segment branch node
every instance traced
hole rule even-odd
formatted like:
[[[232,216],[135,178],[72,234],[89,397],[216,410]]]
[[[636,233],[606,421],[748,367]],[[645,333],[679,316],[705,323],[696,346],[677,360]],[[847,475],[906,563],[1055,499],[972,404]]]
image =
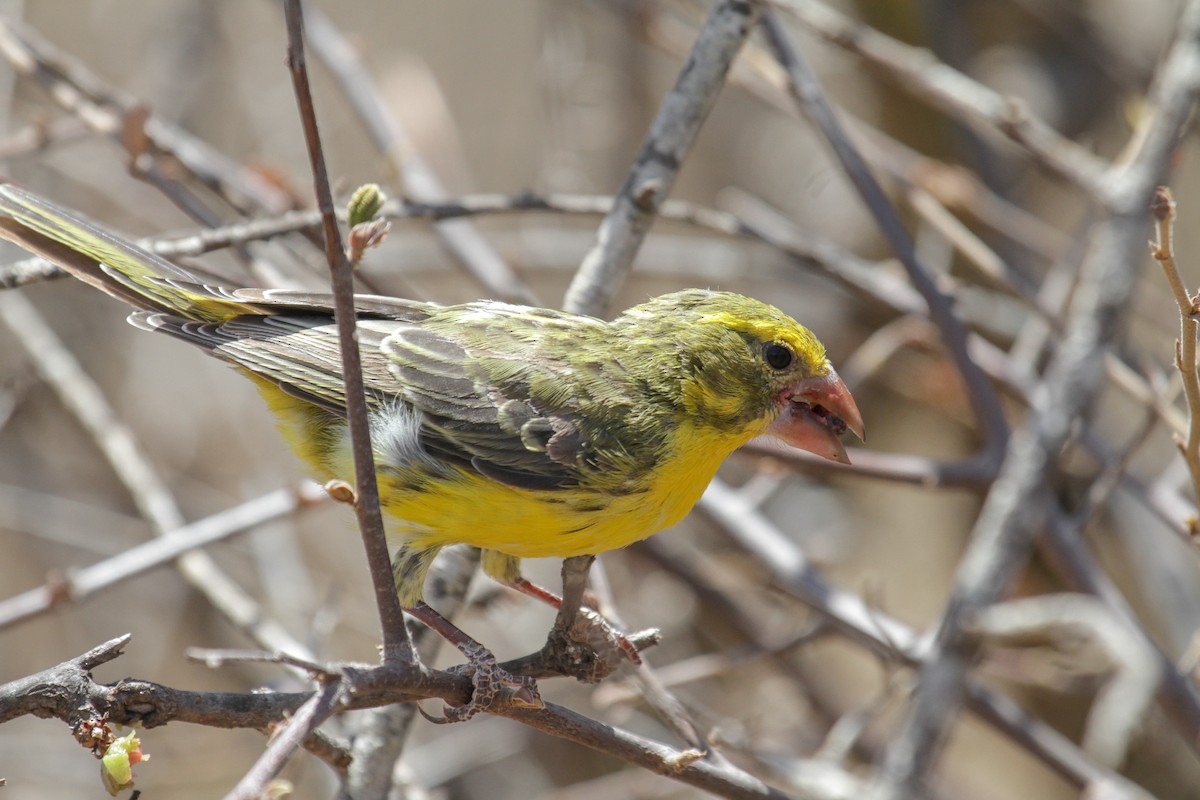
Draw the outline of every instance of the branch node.
[[[353,487],[347,482],[342,480],[334,479],[324,484],[323,488],[329,496],[334,501],[350,505],[354,505],[357,501],[357,496]]]

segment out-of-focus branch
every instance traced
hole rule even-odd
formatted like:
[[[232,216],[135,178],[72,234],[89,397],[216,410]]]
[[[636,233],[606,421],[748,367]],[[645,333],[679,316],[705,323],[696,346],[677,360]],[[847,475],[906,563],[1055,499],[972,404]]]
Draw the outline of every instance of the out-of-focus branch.
[[[1087,193],[1101,187],[1106,164],[1088,150],[1057,133],[1053,128],[1032,115],[1015,99],[1006,97],[933,58],[928,52],[902,43],[851,19],[815,0],[782,0],[781,6],[800,23],[831,43],[854,53],[879,69],[880,74],[934,105],[949,116],[982,133],[1002,136],[1019,146],[1042,166],[1069,180]]]
[[[831,626],[851,641],[890,661],[911,666],[927,663],[930,656],[929,642],[898,620],[868,605],[859,597],[829,584],[817,572],[800,549],[791,541],[748,499],[719,480],[715,480],[702,496],[699,506],[716,520],[736,542],[769,571],[774,582],[826,618]],[[1068,780],[1080,787],[1099,782],[1120,782],[1119,776],[1097,767],[1086,758],[1075,745],[1049,726],[1034,718],[1006,696],[970,679],[966,691],[971,709]]]
[[[572,312],[602,314],[616,293],[663,201],[669,194],[679,170],[726,79],[730,67],[763,10],[760,0],[720,0],[714,5],[673,88],[663,102],[611,210],[599,227],[597,243],[585,257],[564,299],[564,308]]]
[[[128,427],[109,404],[102,392],[26,297],[14,292],[0,293],[0,320],[11,330],[38,372],[93,439],[133,498],[135,504],[161,538],[183,527],[185,521],[172,495]],[[175,564],[184,578],[237,627],[263,646],[300,655],[308,654],[308,649],[262,611],[258,603],[227,575],[207,553],[192,550],[179,556]]]
[[[0,600],[0,630],[53,609],[66,602],[79,602],[97,592],[176,559],[188,553],[324,501],[328,497],[313,484],[306,483],[293,488],[279,490],[166,533],[160,537],[125,550],[112,557],[72,572],[61,580]]]
[[[855,116],[851,109],[839,108],[856,144],[874,166],[905,186],[921,189],[935,195],[944,204],[966,213],[1016,245],[1048,260],[1059,257],[1070,240],[1045,220],[1000,196],[970,170],[944,162],[914,150],[887,133]],[[631,4],[617,0],[595,0],[600,4],[637,17],[630,28],[651,46],[674,56],[685,52],[691,31],[689,25],[667,8],[677,12],[680,4],[665,2]],[[746,90],[771,107],[785,113],[796,113],[795,104],[787,94],[788,81],[785,70],[758,44],[750,42],[730,77],[730,84]]]
[[[1008,435],[1008,427],[996,391],[969,353],[967,329],[954,313],[950,298],[939,289],[932,275],[918,257],[912,241],[891,204],[863,158],[844,131],[813,72],[791,41],[790,35],[774,10],[768,9],[763,16],[763,23],[771,48],[788,74],[790,91],[801,111],[822,132],[847,175],[856,188],[908,275],[910,280],[927,304],[929,317],[941,332],[942,342],[962,379],[985,440],[984,452],[988,458],[997,460],[1001,457]]]
[[[1048,636],[1054,639],[1077,637],[1080,632],[1086,632],[1103,647],[1112,663],[1112,676],[1107,686],[1099,692],[1090,712],[1083,740],[1084,751],[1101,763],[1115,769],[1123,765],[1131,737],[1148,712],[1160,676],[1158,662],[1152,648],[1143,636],[1124,619],[1108,610],[1100,600],[1082,595],[1051,595],[1009,601],[993,605],[981,611],[970,624],[970,630],[989,644],[1019,643]]]
[[[1119,328],[1118,321],[1134,283],[1135,265],[1145,234],[1146,208],[1200,91],[1200,2],[1193,0],[1186,5],[1176,39],[1159,72],[1153,104],[1133,140],[1138,144],[1126,162],[1109,167],[1100,183],[1104,190],[1095,202],[1107,214],[1096,224],[1064,338],[1048,371],[1043,392],[1037,393],[1027,421],[1011,444],[1009,455],[978,519],[971,544],[958,571],[955,589],[940,625],[934,654],[923,668],[910,714],[890,747],[878,789],[879,798],[917,797],[961,704],[972,652],[965,627],[975,613],[1000,599],[1018,568],[1026,561],[1045,512],[1049,477],[1053,474],[1059,452],[1081,412],[1091,403],[1102,373],[1102,354]]]
[[[358,54],[329,18],[314,5],[306,7],[306,31],[312,51],[328,68],[380,151],[385,154],[391,167],[402,181],[407,195],[416,201],[436,203],[444,200],[448,194],[440,178],[417,150],[400,122],[381,99],[373,76],[366,68]],[[536,304],[536,297],[525,283],[499,255],[474,225],[464,220],[445,219],[434,225],[434,232],[454,257],[495,297],[512,301]]]
[[[137,102],[104,83],[82,63],[59,50],[31,29],[0,14],[0,53],[18,73],[29,77],[43,86],[54,101],[97,132],[120,138],[125,136],[127,119],[136,114],[140,122],[137,139],[142,154],[169,154],[210,185],[228,194],[236,206],[250,200],[256,206],[278,214],[291,207],[291,198],[261,175],[229,158],[202,140],[176,126],[147,114]]]

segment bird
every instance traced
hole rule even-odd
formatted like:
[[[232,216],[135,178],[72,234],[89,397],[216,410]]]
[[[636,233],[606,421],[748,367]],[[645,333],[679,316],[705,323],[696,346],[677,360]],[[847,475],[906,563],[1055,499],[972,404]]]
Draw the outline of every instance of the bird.
[[[598,317],[490,300],[451,305],[366,294],[355,295],[356,321],[380,498],[394,555],[392,566],[401,607],[445,636],[464,654],[475,689],[468,704],[446,708],[444,721],[462,721],[485,709],[503,689],[517,705],[541,705],[534,679],[506,673],[490,652],[423,602],[426,571],[441,548],[458,543],[481,548],[482,570],[501,583],[553,604],[560,599],[521,577],[522,558],[591,556],[634,543],[676,523],[690,511],[724,460],[746,442],[763,434],[835,462],[850,463],[840,437],[847,431],[864,438],[863,417],[816,335],[775,306],[732,292],[691,288],[654,297],[606,321]],[[0,184],[0,235],[129,305],[132,325],[180,339],[227,363],[254,382],[291,448],[319,480],[354,480],[345,397],[332,296],[311,291],[216,286],[75,213],[6,180]]]

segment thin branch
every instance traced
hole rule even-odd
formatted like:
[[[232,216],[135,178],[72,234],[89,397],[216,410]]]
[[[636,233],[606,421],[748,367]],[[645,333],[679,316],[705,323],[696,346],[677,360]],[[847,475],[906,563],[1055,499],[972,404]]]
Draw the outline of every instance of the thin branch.
[[[1147,635],[1136,614],[1114,583],[1096,564],[1074,520],[1067,520],[1057,514],[1048,527],[1045,543],[1055,565],[1074,589],[1094,595],[1102,601],[1108,609],[1138,635],[1155,660],[1154,670],[1161,678],[1158,688],[1158,705],[1164,715],[1172,722],[1193,751],[1200,747],[1200,696],[1188,675],[1180,670],[1169,655],[1165,652]]]
[[[1014,244],[1046,260],[1056,258],[1066,249],[1069,239],[1045,220],[998,195],[970,170],[919,153],[879,128],[864,121],[846,109],[839,109],[848,124],[856,144],[872,164],[902,184],[923,189],[936,195],[945,204],[967,212],[993,231],[1004,236]],[[784,69],[760,46],[750,42],[731,75],[730,83],[752,94],[768,106],[785,113],[796,113],[795,105],[787,93],[788,80]],[[678,56],[685,53],[692,34],[688,26],[671,14],[646,11],[639,6],[633,32],[652,46],[670,55]],[[618,0],[600,3],[629,15],[629,4]],[[651,7],[660,7],[667,4],[660,2]]]
[[[144,112],[136,101],[103,82],[82,63],[59,50],[31,29],[7,17],[0,16],[0,53],[18,73],[31,78],[43,86],[53,100],[95,131],[119,139],[124,136],[126,121],[130,114]],[[279,213],[292,206],[291,198],[260,174],[230,159],[202,140],[179,127],[147,114],[139,127],[144,152],[170,155],[211,186],[231,195],[235,206],[249,199],[255,206]]]
[[[1113,675],[1108,685],[1099,692],[1089,713],[1083,740],[1083,750],[1101,763],[1115,769],[1124,763],[1131,738],[1147,714],[1160,678],[1160,664],[1151,646],[1137,627],[1110,611],[1097,599],[1081,595],[1046,595],[998,603],[980,611],[970,624],[970,630],[990,644],[1001,645],[1049,636],[1055,639],[1073,637],[1081,628],[1102,646],[1113,664]]]
[[[722,525],[723,529],[760,563],[766,567],[777,584],[823,616],[849,640],[884,658],[911,666],[927,664],[930,657],[929,643],[906,625],[882,612],[871,608],[859,597],[830,585],[819,575],[800,549],[754,506],[736,491],[718,479],[711,482],[698,506]],[[1117,780],[1117,776],[1094,765],[1064,736],[1032,716],[1006,696],[972,680],[968,682],[966,692],[972,710],[1045,763],[1068,781],[1080,787],[1099,781]]]
[[[285,8],[288,36],[287,62],[292,77],[312,170],[318,210],[322,217],[325,251],[330,271],[344,381],[346,405],[356,482],[354,505],[366,553],[382,628],[384,664],[411,663],[415,656],[395,589],[382,519],[356,328],[353,276],[342,242],[334,210],[306,68],[300,0],[287,0]]]
[[[985,375],[969,354],[967,329],[954,313],[951,299],[938,288],[931,274],[918,257],[911,239],[865,161],[845,133],[813,72],[790,40],[790,35],[771,8],[763,14],[763,23],[770,45],[789,75],[789,89],[804,115],[821,130],[849,178],[855,186],[915,286],[928,306],[930,317],[941,333],[942,341],[962,379],[985,439],[984,454],[997,460],[1001,457],[1008,434],[1008,427],[996,393]]]
[[[343,689],[341,679],[332,679],[325,682],[282,726],[274,731],[269,745],[232,790],[226,794],[226,800],[260,800],[268,783],[278,775],[309,735],[336,711],[336,703]]]
[[[1186,440],[1177,440],[1177,444],[1188,468],[1192,480],[1193,496],[1200,503],[1200,373],[1197,362],[1197,340],[1200,335],[1200,325],[1195,317],[1200,311],[1200,306],[1185,286],[1183,277],[1175,260],[1173,229],[1176,213],[1176,204],[1169,189],[1163,185],[1157,189],[1152,207],[1157,240],[1150,243],[1151,254],[1160,264],[1178,306],[1180,317],[1180,337],[1176,344],[1175,364],[1181,378],[1188,410],[1188,430]],[[1189,527],[1197,526],[1194,520]]]
[[[879,69],[881,75],[929,102],[949,116],[977,131],[1005,138],[1017,145],[1040,165],[1070,181],[1088,194],[1101,187],[1106,164],[1085,148],[1060,135],[1051,127],[1035,117],[1017,100],[1002,95],[932,57],[927,51],[904,44],[845,16],[815,0],[780,0],[782,7],[800,23],[831,43],[854,53]]]

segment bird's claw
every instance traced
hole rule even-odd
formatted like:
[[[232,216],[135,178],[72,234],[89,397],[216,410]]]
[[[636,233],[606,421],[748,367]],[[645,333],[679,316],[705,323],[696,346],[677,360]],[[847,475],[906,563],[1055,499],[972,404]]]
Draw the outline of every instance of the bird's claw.
[[[434,717],[421,710],[421,714],[429,721],[439,724],[462,722],[470,719],[478,713],[488,711],[506,689],[512,690],[508,703],[515,707],[536,708],[544,707],[535,679],[529,676],[513,675],[500,667],[494,655],[482,646],[463,650],[468,662],[449,669],[453,673],[471,676],[473,691],[470,700],[465,705],[445,707],[442,717]]]

